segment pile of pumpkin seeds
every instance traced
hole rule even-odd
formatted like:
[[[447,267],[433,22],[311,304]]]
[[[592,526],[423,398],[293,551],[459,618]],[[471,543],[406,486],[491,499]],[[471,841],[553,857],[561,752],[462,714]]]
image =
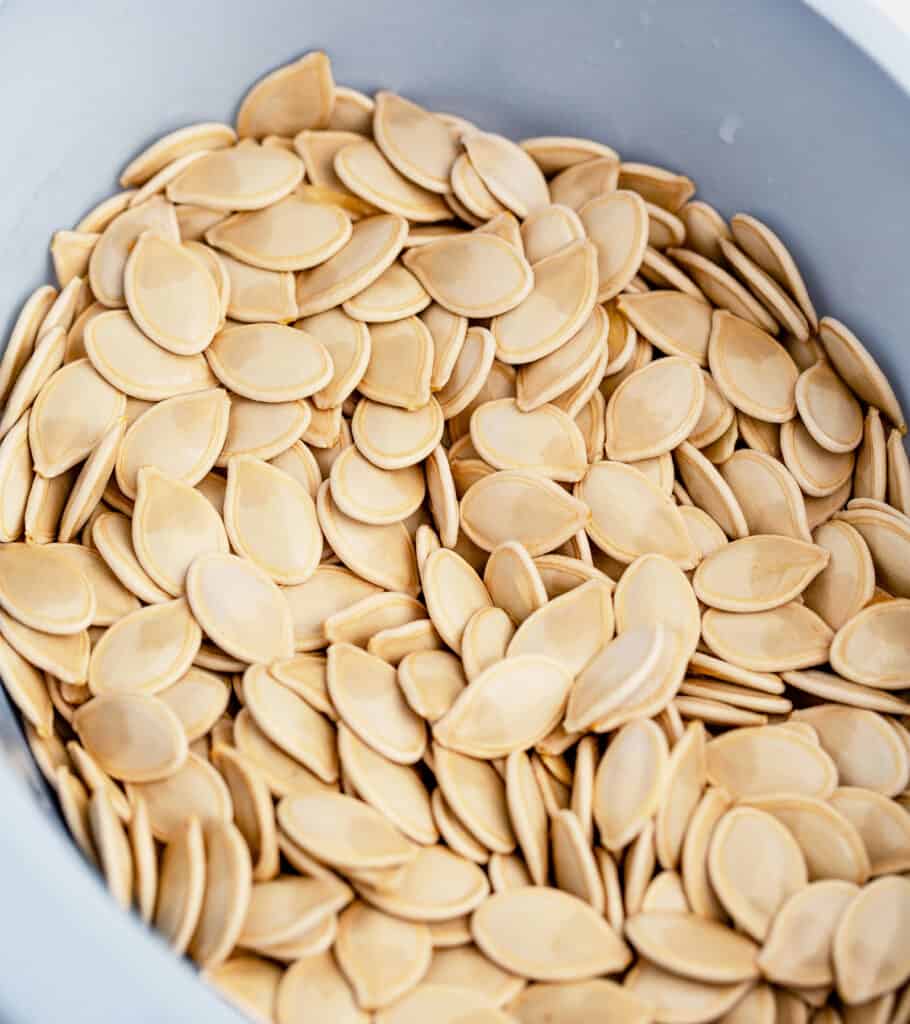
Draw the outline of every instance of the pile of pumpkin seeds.
[[[196,124],[163,137],[128,164],[116,193],[50,244],[59,285],[39,288],[24,305],[0,365],[0,671],[76,843],[102,873],[115,899],[154,927],[223,994],[259,1021],[400,1024],[579,1024],[616,1019],[632,1024],[906,1024],[910,1019],[910,481],[902,408],[872,355],[842,322],[817,316],[793,257],[770,227],[743,213],[726,222],[680,173],[623,160],[605,144],[578,138],[507,139],[385,91],[373,97],[334,84],[328,57],[315,52],[263,78],[242,101],[236,124]]]

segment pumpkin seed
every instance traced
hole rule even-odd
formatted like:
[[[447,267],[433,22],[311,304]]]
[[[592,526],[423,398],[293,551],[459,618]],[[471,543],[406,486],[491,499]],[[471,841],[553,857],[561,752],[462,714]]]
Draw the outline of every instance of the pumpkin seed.
[[[842,625],[832,641],[830,657],[832,667],[840,674],[855,682],[887,689],[902,689],[906,681],[908,669],[905,656],[904,623],[910,613],[910,600],[894,600],[886,603],[873,605],[859,612]]]
[[[721,786],[735,798],[755,797],[778,793],[797,794],[826,798],[831,795],[837,783],[837,771],[833,761],[818,745],[791,731],[768,726],[734,730],[709,741],[706,748],[708,782]]]
[[[541,887],[528,887],[493,894],[472,917],[472,931],[476,943],[489,958],[513,973],[536,980],[573,981],[622,970],[629,963],[630,955],[625,945],[604,920],[582,901],[566,893]],[[515,921],[528,914],[533,915],[540,925],[533,934],[520,935],[515,929]],[[574,935],[571,949],[558,942],[557,936],[564,927],[569,927]]]
[[[837,812],[851,823],[859,834],[868,855],[870,876],[894,874],[908,869],[907,841],[910,831],[907,827],[906,815],[899,805],[876,792],[853,787],[840,787],[830,797],[830,802]]]
[[[541,655],[528,654],[504,659],[485,670],[460,694],[445,716],[434,725],[434,737],[452,749],[474,757],[491,758],[503,756],[516,749],[527,749],[548,734],[560,721],[573,679],[561,665]]]
[[[405,252],[403,264],[411,270],[434,300],[451,313],[468,317],[498,316],[519,305],[533,290],[534,276],[528,263],[508,242],[487,233],[473,233],[443,239]]]
[[[869,878],[870,862],[860,834],[847,818],[829,803],[816,797],[794,795],[771,795],[749,798],[749,804],[773,816],[789,830],[799,845],[806,863],[810,880],[835,878],[862,885]]]
[[[835,932],[832,953],[838,992],[847,1004],[866,1002],[906,981],[907,970],[905,960],[899,952],[908,940],[910,929],[910,884],[906,878],[892,877],[877,880],[857,893],[840,918]]]
[[[186,592],[193,614],[208,636],[229,654],[248,662],[266,662],[293,654],[293,623],[290,609],[281,592],[264,571],[246,560],[222,552],[211,552],[197,557],[191,564],[186,576]]]
[[[593,541],[610,556],[627,564],[642,554],[653,551],[664,554],[682,568],[693,568],[699,559],[677,508],[669,498],[639,470],[621,463],[599,462],[589,468],[587,475],[575,488],[576,496],[590,508],[591,520],[586,529]]]
[[[790,832],[771,815],[750,807],[738,807],[727,812],[716,825],[711,843],[708,862],[711,883],[720,901],[738,927],[760,942],[766,940],[771,925],[781,908],[792,895],[805,887],[808,881],[807,870],[800,848]],[[759,862],[763,867],[756,871]]]

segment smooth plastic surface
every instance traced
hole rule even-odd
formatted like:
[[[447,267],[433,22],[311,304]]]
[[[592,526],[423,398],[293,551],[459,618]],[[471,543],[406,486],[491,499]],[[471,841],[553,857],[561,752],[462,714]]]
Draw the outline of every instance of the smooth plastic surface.
[[[575,134],[601,139],[629,158],[674,166],[695,178],[702,196],[726,214],[747,210],[771,224],[792,248],[820,312],[842,317],[879,357],[906,404],[910,391],[907,170],[910,165],[910,96],[827,22],[795,0],[576,0],[555,4],[545,0],[388,0],[262,0],[254,5],[225,0],[160,0],[153,4],[111,0],[0,0],[0,341],[30,289],[48,277],[47,243],[53,230],[72,226],[94,202],[115,190],[117,173],[137,150],[162,133],[194,121],[231,117],[244,90],[263,72],[317,46],[330,52],[338,82],[369,90],[385,86],[512,136]],[[30,761],[6,704],[0,699],[0,807],[0,1018],[5,1024],[215,1022],[235,1019],[136,922],[119,912],[26,782]]]

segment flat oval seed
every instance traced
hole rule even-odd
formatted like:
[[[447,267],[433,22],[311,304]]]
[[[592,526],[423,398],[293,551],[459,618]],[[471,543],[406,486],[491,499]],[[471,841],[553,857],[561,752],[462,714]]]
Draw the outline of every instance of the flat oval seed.
[[[438,116],[427,111],[411,101],[388,91],[379,91],[375,97],[375,111],[373,119],[373,131],[377,142],[386,157],[402,174],[422,187],[438,193],[448,192],[452,167],[458,154],[457,143],[447,124]]]
[[[202,355],[176,355],[153,342],[140,331],[125,310],[115,310],[96,316],[85,327],[85,351],[97,372],[114,387],[128,396],[147,401],[155,401],[211,388],[217,383]]]
[[[283,970],[276,964],[256,956],[235,956],[207,971],[205,978],[231,1004],[243,1013],[257,1016],[264,1020],[272,1018],[279,984]]]
[[[131,315],[140,330],[163,348],[180,355],[197,354],[208,346],[220,322],[220,302],[214,282],[206,266],[191,250],[168,238],[145,232],[139,237],[126,263],[124,274],[124,293]]]
[[[189,742],[207,735],[225,711],[230,695],[228,684],[212,673],[192,666],[178,681],[159,693],[160,698],[178,717]]]
[[[298,277],[296,293],[299,317],[307,317],[330,309],[359,294],[374,281],[396,260],[408,231],[407,221],[402,217],[389,213],[363,219],[355,224],[350,239],[334,256]]]
[[[656,818],[655,844],[659,862],[664,869],[671,870],[678,866],[685,835],[705,784],[706,774],[705,749],[705,730],[698,721],[689,723],[682,735],[674,744],[666,769],[666,780]]]
[[[644,1001],[665,1024],[698,1024],[717,1019],[741,1001],[745,993],[749,991],[753,983],[749,981],[721,985],[702,982],[667,972],[646,960],[640,960],[627,976],[624,982],[625,991]]]
[[[296,195],[290,195],[270,206],[252,213],[239,213],[219,221],[205,232],[205,240],[211,245],[246,263],[273,271],[298,271],[318,265],[330,258],[347,243],[351,235],[351,221],[345,212],[336,206],[308,201]]]
[[[333,162],[334,170],[345,186],[353,193],[379,209],[401,216],[418,223],[445,220],[450,216],[450,210],[440,196],[416,184],[400,172],[388,161],[380,148],[370,140],[362,139],[338,149]]]
[[[522,412],[513,398],[506,398],[482,404],[471,417],[471,437],[479,456],[496,469],[528,470],[556,480],[572,482],[582,479],[587,467],[584,440],[576,424],[564,413],[554,406],[546,405],[529,412]]]
[[[631,374],[610,397],[606,413],[606,445],[609,458],[627,462],[655,457],[675,448],[689,436],[700,418],[705,398],[704,376],[690,360],[680,357],[670,357],[654,362]]]
[[[751,534],[774,534],[793,537],[807,542],[811,540],[806,512],[805,501],[798,485],[789,471],[776,459],[762,452],[739,450],[722,466],[721,473],[741,508]]]
[[[45,680],[41,673],[14,648],[4,637],[0,643],[0,666],[8,694],[27,722],[31,724],[41,738],[45,738],[54,735],[54,710]]]
[[[61,635],[80,634],[93,620],[96,608],[95,594],[83,572],[54,545],[36,545],[16,543],[0,546],[0,607],[26,626],[45,632]]]
[[[312,395],[332,380],[333,366],[329,353],[318,340],[304,331],[277,324],[250,324],[231,327],[218,333],[206,353],[211,368],[220,381],[238,395],[260,402],[287,402]]]
[[[835,934],[832,952],[838,991],[842,999],[849,1004],[865,1002],[891,990],[905,981],[908,973],[905,952],[910,941],[910,880],[898,877],[877,879],[856,895],[840,919]]]
[[[496,317],[490,327],[496,343],[497,356],[502,361],[512,364],[533,362],[557,350],[581,328],[592,312],[597,298],[597,252],[589,242],[578,241],[534,265],[534,286],[528,295],[513,309]]]
[[[444,427],[444,419],[438,402],[432,397],[428,404],[419,410],[407,411],[363,400],[358,403],[351,425],[355,442],[360,451],[375,465],[385,469],[398,469],[420,463],[440,441]]]
[[[291,796],[285,797],[278,806],[277,815],[280,827],[302,848],[322,862],[346,870],[392,867],[409,862],[413,854],[411,846],[386,818],[370,806],[348,796],[327,793]]]
[[[491,551],[505,540],[516,540],[522,543],[532,557],[553,550],[586,525],[589,513],[584,503],[569,496],[556,484],[536,475],[519,471],[499,471],[477,482],[464,496],[461,503],[462,529],[484,551]],[[536,511],[535,523],[528,522],[525,510],[533,505]]]
[[[526,751],[515,751],[507,757],[505,769],[506,797],[510,819],[529,873],[535,884],[544,886],[548,875],[549,853],[548,817],[546,805]]]
[[[475,757],[492,758],[503,756],[517,749],[527,749],[545,737],[560,721],[572,682],[570,673],[555,661],[539,655],[530,654],[507,658],[484,671],[461,693],[449,711],[433,728],[436,738],[450,748]]]
[[[695,591],[701,601],[710,606],[728,611],[753,612],[773,608],[795,599],[827,565],[828,557],[823,549],[792,538],[763,535],[755,535],[726,545],[703,560],[697,569],[693,581]]]
[[[795,391],[799,372],[785,349],[769,335],[751,323],[723,310],[714,312],[708,353],[710,368],[722,393],[738,409],[762,421],[782,423],[792,418],[796,412]],[[754,367],[761,364],[762,374],[755,374]]]
[[[829,553],[829,565],[805,588],[804,597],[807,605],[818,614],[834,629],[838,629],[863,608],[871,598],[875,583],[875,571],[868,547],[860,534],[848,523],[835,520],[818,526],[813,534],[814,543]]]
[[[796,387],[796,402],[803,422],[818,444],[831,452],[847,452],[859,447],[863,434],[863,415],[859,403],[830,365],[824,362],[818,362],[800,375]]]
[[[906,422],[899,403],[888,380],[872,356],[855,335],[843,324],[831,317],[823,317],[819,324],[819,341],[838,372],[853,393],[863,401],[881,410],[899,430],[906,430]]]
[[[834,454],[819,446],[800,420],[792,420],[781,427],[781,447],[784,462],[805,493],[813,497],[825,497],[834,493],[848,481],[852,473],[855,460],[853,452]]]
[[[289,875],[280,875],[276,879],[253,885],[248,910],[239,939],[241,944],[255,948],[297,940],[312,928],[348,904],[352,898],[351,890],[336,878],[327,874],[323,876],[301,878]]]
[[[169,842],[175,838],[190,818],[196,817],[204,827],[210,819],[229,821],[232,815],[230,794],[220,774],[206,761],[190,752],[181,768],[166,778],[158,781],[141,783],[127,783],[127,792],[131,799],[141,796],[147,804],[152,832],[158,841]]]
[[[0,541],[11,542],[20,537],[23,529],[27,502],[34,476],[32,461],[28,438],[28,415],[26,412],[0,442]]]
[[[385,525],[371,525],[359,522],[344,514],[337,506],[332,496],[329,481],[325,481],[320,488],[317,500],[317,510],[320,526],[333,550],[354,572],[373,583],[388,589],[416,595],[419,590],[415,549],[406,528],[401,522]]]
[[[361,522],[377,525],[399,522],[411,515],[422,504],[425,493],[424,476],[417,465],[395,470],[380,469],[368,461],[355,446],[350,446],[332,463],[331,478],[332,498],[344,514]]]
[[[614,982],[606,979],[563,983],[543,983],[533,984],[524,989],[515,1001],[510,1004],[510,1010],[521,1024],[548,1024],[557,1020],[562,1024],[584,1024],[592,1020],[620,1019],[630,1024],[643,1024],[651,1018],[649,1004]]]
[[[433,299],[452,313],[469,317],[498,316],[517,306],[530,294],[534,283],[534,276],[529,263],[509,243],[491,234],[472,233],[440,240],[408,251],[403,258],[404,265],[412,271]]]
[[[389,1005],[410,990],[426,972],[433,955],[430,932],[426,925],[397,919],[358,901],[341,913],[335,950],[339,965],[353,988],[359,1006],[369,1011]]]
[[[117,483],[124,494],[131,498],[136,497],[139,468],[152,465],[168,476],[192,486],[199,482],[213,466],[227,434],[230,402],[226,393],[220,388],[175,397],[159,403],[138,418],[127,431],[118,454],[116,469]]]
[[[338,779],[338,758],[335,746],[335,732],[332,724],[289,688],[281,684],[261,664],[247,668],[243,678],[243,692],[245,703],[260,729],[275,744],[326,782],[333,783]]]
[[[489,893],[489,883],[485,874],[477,865],[453,853],[443,846],[437,845],[420,849],[415,858],[406,866],[400,879],[388,890],[382,891],[363,885],[359,887],[359,893],[373,905],[390,913],[417,921],[447,921],[472,911],[484,901]]]
[[[617,300],[617,309],[636,329],[642,336],[667,355],[688,357],[702,366],[707,366],[712,316],[711,307],[702,300],[678,291],[660,290],[639,295],[621,295]]]
[[[447,651],[416,651],[403,658],[398,667],[398,682],[408,704],[417,714],[431,724],[443,716],[468,682],[457,658]]]
[[[543,174],[531,158],[517,145],[504,137],[490,133],[470,131],[461,138],[473,166],[484,183],[496,198],[522,219],[542,207],[549,204],[549,192]]]
[[[855,508],[838,514],[838,518],[849,523],[857,529],[869,548],[877,574],[877,582],[891,593],[902,598],[910,596],[910,574],[907,570],[907,558],[910,551],[910,527],[898,517],[873,508]]]
[[[289,658],[293,652],[293,625],[290,608],[277,587],[263,571],[251,563],[232,555],[220,553],[210,553],[198,557],[190,566],[186,579],[187,596],[194,615],[210,638],[228,653],[246,662],[269,662],[278,658]]]
[[[334,613],[347,608],[366,598],[381,593],[380,588],[362,579],[344,567],[331,565],[320,565],[306,583],[290,588],[285,588],[283,592],[291,609],[294,626],[295,648],[300,651],[315,651],[325,646],[326,640],[323,630],[323,622]]]
[[[5,436],[29,408],[43,387],[61,366],[64,354],[66,335],[62,328],[53,328],[41,337],[45,344],[38,345],[21,368],[8,395],[0,423],[0,437]]]
[[[498,893],[489,898],[472,918],[472,931],[476,943],[490,959],[516,974],[536,980],[573,981],[622,970],[628,963],[631,955],[625,945],[605,921],[584,902],[558,890],[539,887],[526,887]],[[516,926],[518,921],[535,919],[538,926],[531,933]],[[570,933],[573,940],[568,944],[564,937]]]
[[[756,958],[758,947],[749,939],[720,924],[693,915],[664,912],[650,912],[635,915],[626,921],[626,934],[639,953],[665,969],[692,979],[719,984],[728,984],[758,977]]]
[[[703,637],[713,652],[725,659],[754,671],[771,672],[811,667],[827,661],[834,633],[812,610],[794,601],[766,611],[741,614],[710,609],[704,615],[702,626]]]
[[[553,598],[525,619],[507,647],[510,657],[526,654],[542,654],[560,662],[573,674],[578,673],[611,638],[613,631],[613,618],[609,587],[604,580],[591,579],[571,591]]]
[[[511,824],[506,794],[506,787],[497,772],[487,763],[461,754],[436,744],[433,749],[433,761],[439,785],[449,807],[461,825],[485,848],[503,854],[508,854],[515,848],[516,838]]]
[[[179,243],[179,229],[173,205],[156,195],[144,203],[121,212],[107,225],[95,246],[90,257],[88,278],[94,297],[106,306],[114,308],[126,305],[124,289],[124,271],[132,246],[143,232],[150,231],[175,243]]]
[[[279,403],[265,403],[235,396],[231,402],[228,428],[222,449],[214,464],[224,468],[233,456],[245,455],[267,460],[287,450],[306,433],[313,417],[311,408],[302,400]]]
[[[217,210],[256,210],[272,204],[290,193],[302,181],[303,166],[297,155],[279,148],[254,145],[241,145],[234,148],[211,152],[193,162],[168,184],[166,191],[169,200],[176,203],[190,203]]]
[[[648,217],[645,205],[641,198],[633,192],[621,190],[589,200],[579,211],[580,218],[590,240],[596,248],[599,281],[597,299],[600,303],[617,296],[638,271],[648,241]]]
[[[421,579],[428,611],[434,624],[447,644],[457,652],[461,651],[461,638],[468,620],[479,610],[491,606],[492,601],[481,579],[469,564],[455,552],[442,547],[428,556],[421,570]]]
[[[36,340],[43,321],[57,298],[57,290],[48,284],[36,289],[22,305],[6,344],[0,363],[0,397],[6,399],[14,382],[22,368],[34,350]]]
[[[778,984],[800,987],[812,987],[832,984],[834,980],[831,956],[834,937],[838,923],[844,912],[859,890],[854,884],[840,880],[817,881],[790,897],[777,914],[759,958],[759,964],[764,975]]]
[[[582,381],[595,367],[603,353],[603,343],[608,334],[608,317],[602,306],[597,305],[584,323],[569,340],[548,355],[520,367],[517,378],[517,399],[519,408],[525,412],[531,411],[554,399]]]
[[[342,724],[338,731],[339,754],[344,771],[354,784],[360,797],[380,812],[414,841],[429,846],[439,840],[439,835],[434,821],[429,799],[420,777],[414,768],[396,764],[374,751]]]
[[[408,706],[398,685],[395,668],[380,659],[350,644],[337,642],[328,649],[327,678],[329,693],[342,721],[366,743],[397,764],[414,764],[423,756],[426,740],[423,722]]]
[[[585,238],[584,228],[574,208],[565,205],[555,204],[540,209],[526,219],[521,227],[521,234],[526,257],[533,264],[557,252],[576,241]]]
[[[28,419],[29,442],[36,471],[46,477],[55,477],[84,459],[125,411],[125,398],[96,372],[87,359],[80,359],[61,368],[47,382],[38,393]]]
[[[586,528],[593,541],[610,556],[626,564],[646,552],[658,552],[669,558],[682,568],[693,568],[699,559],[678,509],[668,497],[640,471],[624,464],[602,461],[591,466],[586,477],[575,488],[575,494],[591,509],[591,520]]]
[[[89,665],[88,680],[91,691],[94,695],[154,694],[170,686],[188,671],[199,649],[202,634],[192,615],[185,599],[180,598],[140,609],[125,616],[108,628],[93,648]]]
[[[848,818],[833,807],[831,803],[814,797],[795,795],[771,795],[749,798],[749,804],[773,816],[789,830],[799,845],[805,859],[810,880],[833,878],[863,884],[869,878],[870,862],[862,838]]]
[[[419,313],[431,303],[430,297],[414,276],[400,264],[394,262],[376,281],[344,304],[344,311],[353,318],[372,323],[381,323],[401,320]]]
[[[375,1017],[376,1024],[418,1024],[422,1021],[432,1019],[440,1024],[454,1024],[458,1021],[472,1021],[478,1024],[506,1024],[512,1019],[502,1011],[492,1006],[484,995],[466,988],[444,984],[434,984],[423,982],[395,1004],[377,1013]]]
[[[886,719],[872,711],[827,704],[796,711],[793,717],[799,721],[808,722],[818,733],[820,743],[833,759],[838,769],[839,782],[843,786],[860,787],[893,797],[905,789],[910,781],[910,760],[907,749]]]
[[[734,730],[709,741],[706,749],[708,782],[723,788],[735,798],[755,797],[780,793],[788,793],[825,798],[831,795],[837,783],[837,771],[833,761],[818,745],[787,729],[764,726]]]
[[[131,850],[122,824],[118,818],[106,793],[99,789],[88,798],[87,816],[90,836],[98,856],[98,860],[108,888],[112,896],[124,910],[129,909],[132,900],[133,870]]]
[[[87,677],[90,643],[87,631],[65,636],[54,635],[34,630],[0,611],[0,633],[19,655],[36,668],[49,673],[61,682],[76,685],[84,684]]]
[[[831,795],[830,802],[835,809],[852,824],[859,834],[866,849],[872,876],[906,871],[910,862],[908,842],[910,831],[905,810],[900,805],[876,792],[854,787],[840,787]]]
[[[276,582],[283,585],[301,584],[310,578],[318,565],[322,550],[322,537],[313,500],[302,485],[279,469],[251,456],[233,456],[228,463],[228,480],[224,503],[224,522],[234,550],[264,571]]]
[[[783,675],[790,686],[823,699],[846,705],[882,712],[902,714],[910,712],[910,704],[902,700],[896,695],[874,688],[850,682],[832,673],[816,670],[803,672],[790,672]]]
[[[574,731],[591,727],[638,690],[658,667],[667,643],[664,628],[660,624],[630,629],[605,646],[581,670],[570,694],[565,720],[566,728]]]
[[[638,836],[657,809],[665,783],[668,754],[667,742],[663,732],[653,721],[646,719],[626,724],[614,736],[598,767],[594,782],[594,818],[598,826],[602,843],[610,850],[620,850]]]
[[[190,564],[198,555],[212,551],[228,552],[228,540],[220,516],[199,492],[183,483],[169,478],[151,466],[139,470],[137,494],[132,523],[133,548],[142,567],[159,586],[173,596],[183,595],[185,575]]]
[[[189,954],[202,968],[210,968],[224,962],[235,945],[246,915],[251,892],[251,873],[250,854],[241,833],[233,824],[214,821],[209,823],[204,832],[205,854],[205,887],[197,925],[189,946]]]
[[[738,927],[760,942],[764,941],[775,917],[788,898],[808,884],[807,870],[800,848],[790,832],[771,815],[750,807],[738,807],[727,812],[715,827],[709,854],[709,870],[712,886],[720,901]]]
[[[285,972],[278,987],[273,1019],[281,1024],[288,1024],[308,1018],[329,1020],[342,1024],[366,1024],[371,1016],[358,1008],[353,992],[329,950],[294,961]]]
[[[416,315],[390,323],[375,324],[371,329],[371,353],[369,363],[358,386],[361,393],[368,399],[411,410],[418,409],[426,405],[430,397],[430,379],[433,362],[433,346],[431,332]]]
[[[842,675],[855,682],[890,690],[905,688],[910,671],[910,660],[906,647],[907,625],[910,620],[910,600],[903,599],[870,606],[856,614],[839,629],[832,642],[830,656],[832,667]]]
[[[146,782],[168,777],[181,767],[187,755],[187,739],[179,719],[164,702],[141,694],[117,694],[93,698],[79,708],[73,717],[73,727],[88,751],[112,778],[133,782]]]

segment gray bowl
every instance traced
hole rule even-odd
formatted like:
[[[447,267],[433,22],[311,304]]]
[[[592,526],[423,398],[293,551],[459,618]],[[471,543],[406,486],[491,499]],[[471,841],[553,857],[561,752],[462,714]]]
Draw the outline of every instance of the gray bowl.
[[[319,4],[290,0],[190,0],[127,4],[120,0],[0,0],[0,337],[5,337],[26,294],[49,275],[47,244],[54,229],[72,226],[94,202],[114,190],[116,175],[128,159],[155,136],[193,121],[230,118],[243,91],[266,70],[317,46],[330,52],[338,81],[364,89],[392,88],[436,109],[455,111],[507,135],[575,134],[604,140],[630,159],[670,165],[694,177],[701,196],[727,215],[743,209],[765,220],[783,236],[799,262],[819,311],[845,320],[880,360],[905,402],[910,396],[908,249],[909,233],[910,95],[828,22],[795,0],[565,0],[561,3],[476,0],[331,0]],[[5,813],[0,839],[0,1020],[13,1024],[59,1021],[128,1024],[236,1020],[136,919],[120,913],[65,835],[4,697],[0,697],[0,805]],[[905,84],[910,82],[910,46],[870,4],[854,0],[812,0],[835,16]]]

